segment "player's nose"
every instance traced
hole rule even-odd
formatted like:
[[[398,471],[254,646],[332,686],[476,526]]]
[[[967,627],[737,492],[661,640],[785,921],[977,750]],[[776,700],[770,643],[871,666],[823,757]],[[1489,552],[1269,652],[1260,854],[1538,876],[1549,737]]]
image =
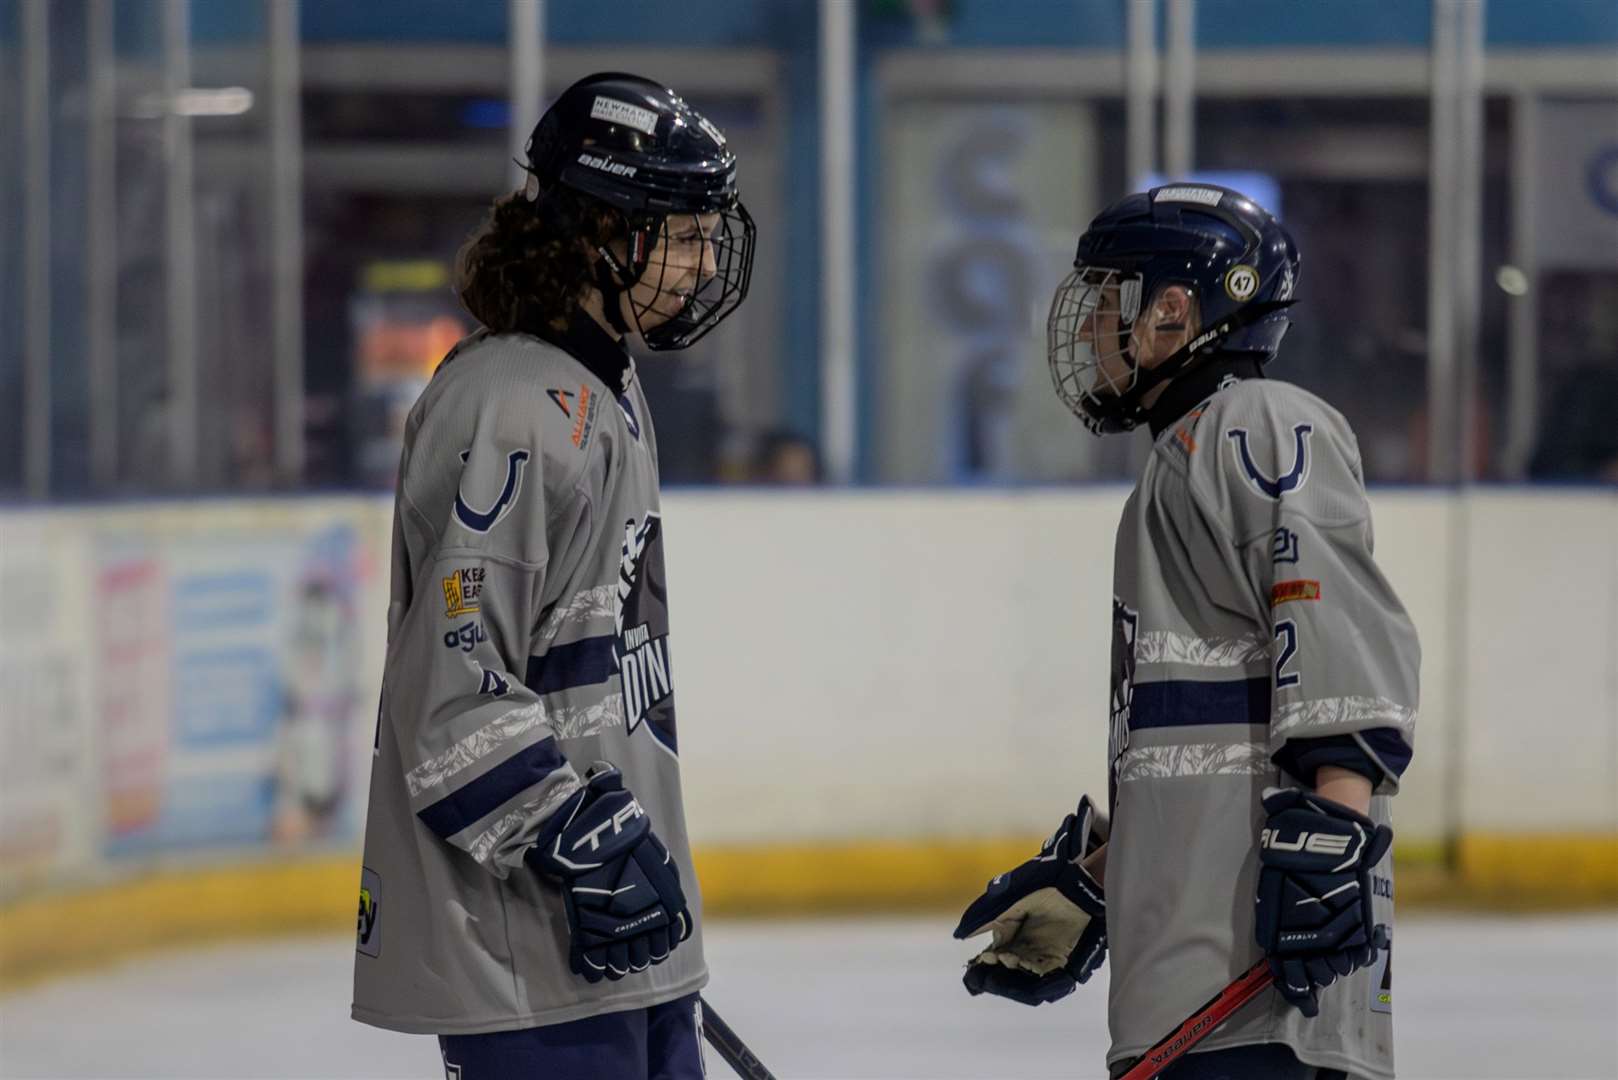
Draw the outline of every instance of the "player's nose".
[[[701,257],[699,271],[700,279],[705,282],[717,275],[717,257],[711,236],[704,235],[701,241]]]

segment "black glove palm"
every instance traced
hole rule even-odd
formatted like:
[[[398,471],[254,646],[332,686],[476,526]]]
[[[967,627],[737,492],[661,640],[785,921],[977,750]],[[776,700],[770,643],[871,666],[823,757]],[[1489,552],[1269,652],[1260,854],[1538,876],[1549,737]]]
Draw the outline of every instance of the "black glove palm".
[[[1270,790],[1262,801],[1269,817],[1260,837],[1260,874],[1257,899],[1256,939],[1268,958],[1279,992],[1309,1018],[1318,1014],[1317,990],[1375,961],[1377,951],[1390,945],[1389,927],[1374,923],[1370,873],[1391,846],[1392,832],[1351,809],[1316,795],[1296,790]]]
[[[623,786],[621,774],[614,766],[598,764],[587,777],[587,785],[550,818],[526,860],[541,872],[560,879],[571,938],[570,967],[591,983],[604,979],[616,980],[665,960],[673,949],[691,934],[692,924],[676,866],[665,846],[652,834],[650,822],[632,795]]]
[[[1104,894],[1101,887],[1082,865],[1083,858],[1105,841],[1107,823],[1086,797],[1042,847],[1040,855],[990,882],[984,894],[969,906],[954,934],[960,940],[991,931],[992,943],[969,962],[963,981],[970,994],[988,993],[1031,1005],[1057,1001],[1089,978],[1103,963],[1106,950]]]

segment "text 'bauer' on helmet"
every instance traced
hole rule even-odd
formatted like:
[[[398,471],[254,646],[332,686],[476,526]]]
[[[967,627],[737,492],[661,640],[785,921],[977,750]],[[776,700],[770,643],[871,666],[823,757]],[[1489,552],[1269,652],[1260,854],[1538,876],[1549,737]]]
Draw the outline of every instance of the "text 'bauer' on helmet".
[[[1124,197],[1097,215],[1079,241],[1072,271],[1055,292],[1047,324],[1050,369],[1058,397],[1095,433],[1129,431],[1145,418],[1144,400],[1149,392],[1208,355],[1244,353],[1266,362],[1274,355],[1290,323],[1282,311],[1294,302],[1300,259],[1292,237],[1272,215],[1240,192],[1211,184],[1181,182]],[[1186,344],[1150,367],[1141,367],[1134,348],[1153,300],[1172,284],[1182,286],[1193,299],[1199,324],[1189,327]],[[1108,360],[1125,372],[1120,379],[1102,375]]]

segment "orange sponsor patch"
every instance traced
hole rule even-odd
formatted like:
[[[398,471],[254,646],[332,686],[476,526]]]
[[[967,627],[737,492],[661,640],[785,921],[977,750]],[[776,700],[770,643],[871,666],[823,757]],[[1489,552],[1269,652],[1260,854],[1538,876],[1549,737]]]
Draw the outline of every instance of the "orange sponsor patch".
[[[1321,596],[1321,586],[1317,580],[1298,579],[1275,583],[1272,587],[1270,601],[1272,607],[1292,601],[1312,601],[1319,600]]]
[[[1175,432],[1175,437],[1185,451],[1187,455],[1194,454],[1197,448],[1197,444],[1193,432],[1196,423],[1206,410],[1205,405],[1194,410],[1187,415]]]
[[[575,447],[582,448],[593,427],[594,421],[591,403],[592,392],[589,386],[581,384],[578,394],[578,404],[577,415],[571,435],[571,442]]]

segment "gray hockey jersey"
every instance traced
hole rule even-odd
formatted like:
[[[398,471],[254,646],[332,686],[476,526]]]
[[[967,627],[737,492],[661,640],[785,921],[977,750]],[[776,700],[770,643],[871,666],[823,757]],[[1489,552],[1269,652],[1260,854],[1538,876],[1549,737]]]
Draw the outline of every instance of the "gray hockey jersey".
[[[448,1034],[520,1029],[657,1004],[694,992],[706,983],[698,890],[684,819],[678,762],[655,441],[643,393],[627,355],[593,325],[570,332],[569,352],[531,336],[474,334],[443,362],[408,418],[396,493],[387,648],[365,833],[352,1016],[366,1023],[399,1031]],[[615,763],[675,859],[697,929],[665,962],[619,980],[590,984],[568,970],[569,935],[560,891],[524,865],[523,856],[547,816],[580,787],[583,772],[597,759]]]
[[[1105,868],[1110,952],[1109,1066],[1140,1054],[1260,957],[1253,931],[1263,789],[1301,784],[1275,764],[1290,740],[1348,736],[1384,773],[1372,797],[1371,817],[1384,823],[1413,742],[1420,651],[1413,626],[1372,557],[1373,539],[1357,444],[1345,419],[1319,399],[1290,384],[1259,378],[1233,381],[1159,434],[1140,481],[1126,504],[1116,544],[1110,758],[1114,814]],[[1393,1076],[1391,971],[1388,956],[1321,991],[1319,1018],[1306,1019],[1271,990],[1199,1045],[1198,1050],[1266,1042],[1285,1042],[1307,1063],[1380,1080]],[[1391,857],[1374,871],[1375,916],[1392,927]]]

